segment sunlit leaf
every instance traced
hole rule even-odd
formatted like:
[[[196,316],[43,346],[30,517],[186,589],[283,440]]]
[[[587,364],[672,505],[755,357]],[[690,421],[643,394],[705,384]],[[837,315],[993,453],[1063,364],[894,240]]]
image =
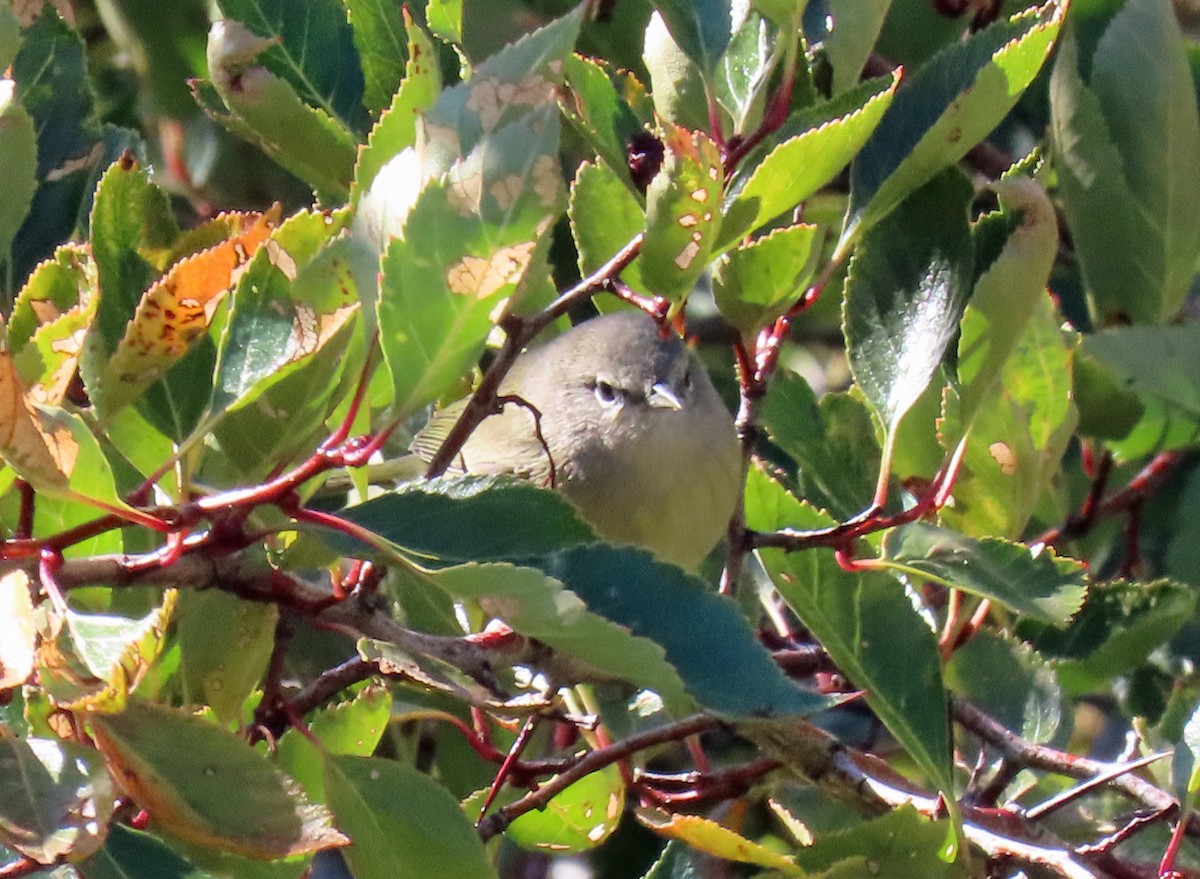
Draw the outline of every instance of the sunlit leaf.
[[[625,806],[625,784],[617,767],[611,766],[590,774],[570,785],[550,799],[543,809],[528,812],[515,819],[506,829],[505,838],[525,848],[557,854],[578,853],[598,847],[610,837],[623,817]]]
[[[646,231],[642,251],[642,275],[646,284],[656,293],[678,299],[685,298],[708,263],[720,217],[719,205],[722,177],[722,166],[716,144],[702,133],[671,126],[663,135],[665,157],[662,167],[647,190]]]
[[[19,739],[5,725],[0,725],[0,842],[28,856],[38,863],[49,864],[66,855],[84,857],[101,846],[105,824],[112,813],[114,790],[99,753],[73,743],[41,738]]]

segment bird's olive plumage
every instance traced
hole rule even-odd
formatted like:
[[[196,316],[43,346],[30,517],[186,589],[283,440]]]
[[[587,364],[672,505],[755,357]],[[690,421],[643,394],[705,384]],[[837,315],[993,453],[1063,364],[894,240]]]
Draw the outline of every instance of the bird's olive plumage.
[[[527,404],[507,403],[500,414],[486,418],[468,440],[456,462],[460,469],[479,474],[512,473],[562,490],[603,538],[642,545],[687,568],[696,566],[723,536],[741,487],[740,455],[733,422],[700,362],[673,333],[663,334],[656,322],[642,312],[626,311],[593,319],[518,357],[499,393]],[[414,450],[427,456],[446,432],[437,425],[452,421],[457,413],[445,410],[414,443]],[[533,411],[540,414],[540,435]]]

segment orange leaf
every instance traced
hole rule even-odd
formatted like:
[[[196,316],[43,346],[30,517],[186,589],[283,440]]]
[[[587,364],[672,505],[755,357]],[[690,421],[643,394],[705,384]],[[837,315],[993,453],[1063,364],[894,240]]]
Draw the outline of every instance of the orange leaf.
[[[258,214],[245,230],[221,243],[179,261],[146,292],[93,393],[94,400],[100,408],[110,413],[131,402],[186,354],[191,345],[205,333],[221,300],[235,284],[246,265],[267,239],[278,221],[279,211],[275,209],[265,214]]]
[[[65,486],[78,454],[78,446],[67,431],[61,430],[50,432],[44,430],[36,409],[32,405],[9,352],[0,349],[0,456],[22,476],[35,485]]]

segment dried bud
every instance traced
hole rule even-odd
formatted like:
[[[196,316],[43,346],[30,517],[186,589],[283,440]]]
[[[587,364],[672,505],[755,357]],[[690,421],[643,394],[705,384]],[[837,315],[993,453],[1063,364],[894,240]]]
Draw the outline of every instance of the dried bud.
[[[636,135],[628,145],[626,149],[628,167],[634,183],[642,193],[646,192],[649,185],[660,169],[664,158],[664,148],[662,142],[649,132],[643,132]]]

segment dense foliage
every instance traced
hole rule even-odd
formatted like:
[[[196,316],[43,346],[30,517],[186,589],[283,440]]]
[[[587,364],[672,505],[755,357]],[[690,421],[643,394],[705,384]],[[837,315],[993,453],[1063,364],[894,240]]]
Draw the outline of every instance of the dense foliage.
[[[1168,0],[598,0],[216,0],[0,4],[0,731],[0,877],[326,877],[344,866],[355,878],[547,876],[569,856],[590,876],[1192,876],[1200,822],[1187,819],[1200,786],[1200,632],[1195,588],[1200,586],[1200,331],[1191,294],[1200,253],[1200,50]],[[509,479],[455,475],[447,466],[496,401],[500,381],[529,342],[590,314],[635,306],[689,332],[737,416],[746,486],[727,541],[699,571],[683,571],[637,548],[609,545],[555,492]],[[424,474],[403,453],[432,407],[470,396]]]

